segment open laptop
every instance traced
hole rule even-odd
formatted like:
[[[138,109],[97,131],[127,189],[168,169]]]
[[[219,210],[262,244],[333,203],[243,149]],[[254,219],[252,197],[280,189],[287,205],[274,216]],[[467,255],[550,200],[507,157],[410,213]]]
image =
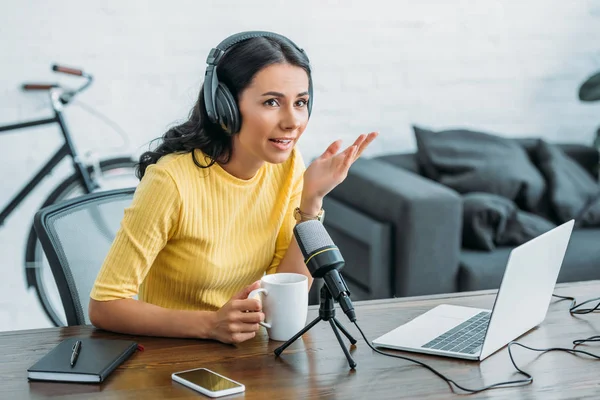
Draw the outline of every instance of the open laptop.
[[[473,360],[482,360],[541,323],[545,318],[573,228],[573,219],[513,249],[510,254],[502,281],[492,310],[442,304],[374,340],[373,346]]]

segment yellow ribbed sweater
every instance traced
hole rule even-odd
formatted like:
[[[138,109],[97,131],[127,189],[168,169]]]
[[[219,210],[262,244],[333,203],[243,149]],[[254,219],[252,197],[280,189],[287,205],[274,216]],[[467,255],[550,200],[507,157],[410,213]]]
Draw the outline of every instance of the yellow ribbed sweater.
[[[289,159],[281,164],[264,164],[252,179],[246,180],[239,179],[229,174],[216,163],[208,169],[202,169],[194,164],[191,153],[163,156],[157,164],[150,165],[136,190],[132,203],[125,211],[121,226],[99,273],[91,293],[93,299],[101,301],[137,297],[143,301],[167,308],[185,310],[216,310],[225,304],[239,290],[257,280],[265,273],[275,272],[292,239],[294,226],[293,209],[299,205],[302,188],[302,177],[305,167],[300,153],[295,148]],[[196,159],[204,166],[207,162],[202,152],[195,150]]]

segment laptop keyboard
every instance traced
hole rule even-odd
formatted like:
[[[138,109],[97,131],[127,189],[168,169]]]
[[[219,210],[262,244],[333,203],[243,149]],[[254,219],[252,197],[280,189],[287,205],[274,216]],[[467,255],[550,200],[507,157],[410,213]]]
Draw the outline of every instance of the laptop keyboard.
[[[490,312],[481,312],[476,315],[420,347],[467,354],[475,354],[479,352],[481,348],[490,317]]]

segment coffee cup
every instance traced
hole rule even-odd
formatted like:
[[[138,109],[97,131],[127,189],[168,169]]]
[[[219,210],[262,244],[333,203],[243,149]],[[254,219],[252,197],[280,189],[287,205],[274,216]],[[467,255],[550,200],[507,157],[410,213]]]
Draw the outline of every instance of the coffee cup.
[[[294,273],[278,273],[274,274],[266,275],[260,280],[261,287],[251,292],[247,298],[256,298],[260,300],[262,304],[262,310],[265,315],[265,321],[260,324],[266,328],[270,339],[277,341],[286,341],[292,337],[305,327],[308,310],[308,279],[305,275]]]

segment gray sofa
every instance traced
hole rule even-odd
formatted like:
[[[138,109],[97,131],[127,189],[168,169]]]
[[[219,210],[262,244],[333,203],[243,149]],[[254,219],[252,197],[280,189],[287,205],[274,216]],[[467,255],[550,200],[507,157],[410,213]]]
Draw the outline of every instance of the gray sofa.
[[[457,192],[432,180],[425,178],[419,168],[415,153],[407,154],[392,154],[368,159],[360,158],[351,168],[347,179],[332,191],[324,201],[326,228],[344,256],[346,264],[342,272],[355,300],[410,296],[498,288],[500,284],[511,247],[500,247],[488,252],[461,248],[462,220],[462,199]],[[574,230],[559,278],[559,282],[600,279],[600,228],[582,228]],[[560,144],[560,148],[597,178],[599,161],[598,152],[592,147],[573,144]],[[536,139],[515,139],[531,156]]]

